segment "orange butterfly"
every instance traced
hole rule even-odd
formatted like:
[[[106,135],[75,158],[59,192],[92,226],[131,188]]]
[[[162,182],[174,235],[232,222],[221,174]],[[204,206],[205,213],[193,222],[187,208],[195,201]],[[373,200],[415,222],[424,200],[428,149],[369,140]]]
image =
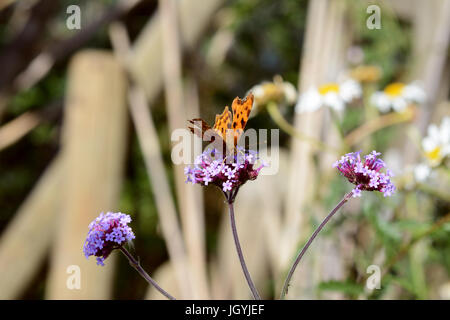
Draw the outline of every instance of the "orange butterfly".
[[[201,118],[196,118],[188,121],[194,126],[189,128],[191,132],[203,139],[210,142],[215,141],[215,137],[219,137],[228,148],[235,148],[243,132],[249,117],[253,105],[254,97],[252,93],[250,93],[243,99],[236,97],[232,103],[233,118],[228,106],[226,106],[222,114],[217,114],[213,128],[214,137],[208,137],[205,133],[212,128]],[[226,139],[232,139],[232,141]]]

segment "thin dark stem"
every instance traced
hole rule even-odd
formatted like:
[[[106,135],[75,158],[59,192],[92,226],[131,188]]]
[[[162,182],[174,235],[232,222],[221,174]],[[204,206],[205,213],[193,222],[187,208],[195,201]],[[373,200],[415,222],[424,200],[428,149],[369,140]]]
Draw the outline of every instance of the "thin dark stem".
[[[229,198],[228,203],[234,203],[236,197],[240,187],[239,185],[234,191],[233,193],[233,189],[231,192],[230,190],[230,194]]]
[[[284,298],[288,291],[289,283],[294,272],[297,266],[301,260],[303,256],[313,241],[321,230],[337,211],[349,200],[352,195],[352,191],[351,193],[346,194],[342,200],[338,204],[327,216],[317,228],[311,236],[308,241],[300,252],[297,256],[291,268],[290,269],[281,292],[280,299],[284,299]]]
[[[245,277],[247,281],[249,287],[252,293],[255,300],[261,300],[260,296],[252,280],[249,272],[246,265],[243,255],[238,236],[235,222],[234,209],[233,202],[228,202],[229,207],[231,227],[236,248],[242,269]]]
[[[159,286],[147,273],[140,265],[136,260],[125,248],[121,246],[120,248],[119,248],[122,252],[128,259],[130,263],[138,272],[148,283],[152,285],[162,294],[166,297],[171,300],[176,300],[176,299]]]

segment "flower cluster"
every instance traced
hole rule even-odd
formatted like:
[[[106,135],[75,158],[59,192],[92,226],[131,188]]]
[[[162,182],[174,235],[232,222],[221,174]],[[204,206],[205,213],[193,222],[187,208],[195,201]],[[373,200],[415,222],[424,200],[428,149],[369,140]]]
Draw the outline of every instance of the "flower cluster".
[[[406,84],[400,82],[392,83],[385,87],[383,91],[378,91],[373,94],[371,98],[371,102],[383,113],[390,111],[392,109],[397,112],[402,112],[411,104],[423,104],[426,99],[426,95],[423,89],[416,83]]]
[[[118,248],[126,242],[136,238],[132,230],[127,224],[131,222],[131,218],[128,214],[108,212],[106,214],[102,213],[93,221],[89,224],[89,231],[83,249],[84,254],[88,259],[91,255],[97,257],[97,265],[104,265],[103,261],[108,257],[113,250]]]
[[[318,110],[321,106],[329,107],[337,111],[343,111],[346,105],[354,100],[360,98],[362,94],[362,90],[360,84],[354,80],[349,79],[339,83],[329,83],[316,88],[311,88],[301,95],[298,100],[296,107],[296,113],[312,112]]]
[[[364,160],[361,159],[360,152],[349,153],[341,157],[341,159],[335,162],[333,166],[339,170],[348,180],[350,182],[357,186],[353,190],[353,197],[361,197],[361,191],[378,191],[383,192],[385,197],[390,196],[395,192],[395,187],[390,179],[393,175],[391,171],[387,169],[385,174],[379,171],[386,167],[384,161],[377,157],[382,154],[375,151],[372,151],[369,155],[364,156]]]
[[[194,184],[199,184],[206,186],[210,184],[218,186],[225,192],[231,191],[247,182],[247,181],[256,179],[260,171],[265,165],[264,163],[257,167],[254,165],[259,159],[256,151],[248,150],[238,147],[236,154],[224,156],[221,152],[216,149],[208,149],[198,156],[195,161],[194,166],[187,166],[185,169],[185,174],[187,178],[186,182],[190,182]]]

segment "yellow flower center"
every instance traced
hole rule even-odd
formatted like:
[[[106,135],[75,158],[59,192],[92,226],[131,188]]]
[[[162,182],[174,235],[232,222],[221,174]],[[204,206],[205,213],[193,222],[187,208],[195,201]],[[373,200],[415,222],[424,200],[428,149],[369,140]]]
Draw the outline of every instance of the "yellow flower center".
[[[405,84],[398,82],[390,84],[384,89],[384,92],[388,95],[392,97],[397,97],[401,95],[404,87],[405,87]]]
[[[439,161],[441,156],[440,157],[441,149],[440,147],[437,147],[431,151],[427,152],[426,153],[427,158],[432,161],[435,162],[435,161]]]
[[[322,95],[326,95],[327,93],[334,92],[339,92],[339,85],[335,83],[328,83],[330,84],[321,85],[323,86],[319,87],[319,93]]]

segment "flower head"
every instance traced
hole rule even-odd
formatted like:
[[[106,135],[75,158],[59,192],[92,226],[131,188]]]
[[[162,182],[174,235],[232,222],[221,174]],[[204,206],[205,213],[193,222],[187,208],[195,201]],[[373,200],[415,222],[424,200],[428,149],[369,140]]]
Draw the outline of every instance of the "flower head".
[[[382,173],[381,170],[386,167],[384,161],[377,157],[382,154],[375,151],[373,151],[362,159],[361,160],[360,152],[349,153],[341,157],[341,159],[335,162],[333,166],[337,168],[348,180],[350,182],[356,185],[353,191],[353,197],[357,197],[361,196],[361,191],[378,191],[383,192],[385,197],[390,196],[394,193],[396,188],[390,180],[393,175],[389,169],[386,169],[386,173]]]
[[[287,105],[292,105],[296,103],[297,97],[297,91],[294,85],[289,82],[283,81],[282,77],[278,75],[270,82],[266,81],[256,85],[249,92],[253,92],[255,100],[255,105],[253,111],[250,115],[250,117],[255,116],[259,112],[270,102],[274,102],[278,105],[282,106]]]
[[[301,95],[298,100],[296,107],[296,112],[300,113],[316,111],[323,106],[329,107],[337,111],[340,111],[344,109],[346,105],[356,99],[360,98],[362,94],[362,90],[360,84],[354,80],[349,79],[339,83],[331,83],[325,84],[317,88],[311,88]]]
[[[187,178],[186,182],[190,182],[194,184],[199,184],[205,186],[210,184],[218,186],[224,193],[234,190],[248,181],[256,179],[261,169],[267,165],[263,164],[256,166],[256,162],[259,160],[256,151],[249,150],[245,150],[241,147],[237,147],[237,153],[225,156],[216,149],[207,149],[196,158],[194,166],[190,166],[186,167],[185,172]]]
[[[428,128],[428,133],[426,137],[422,140],[422,147],[424,151],[426,157],[429,164],[434,167],[442,163],[443,159],[450,156],[450,117],[444,117],[439,128],[436,124],[431,124]]]
[[[378,91],[373,94],[371,98],[371,102],[382,112],[387,112],[392,109],[397,112],[402,112],[411,104],[423,104],[426,99],[426,95],[422,88],[417,84],[413,83],[409,84],[405,84],[400,82],[394,82],[385,87],[383,91]]]
[[[83,251],[87,259],[91,255],[97,257],[97,265],[104,265],[104,261],[110,254],[113,250],[118,248],[128,241],[130,241],[135,238],[135,236],[132,230],[127,224],[131,222],[131,218],[128,214],[108,212],[106,214],[102,213],[95,220],[90,223],[87,237],[85,241]]]

